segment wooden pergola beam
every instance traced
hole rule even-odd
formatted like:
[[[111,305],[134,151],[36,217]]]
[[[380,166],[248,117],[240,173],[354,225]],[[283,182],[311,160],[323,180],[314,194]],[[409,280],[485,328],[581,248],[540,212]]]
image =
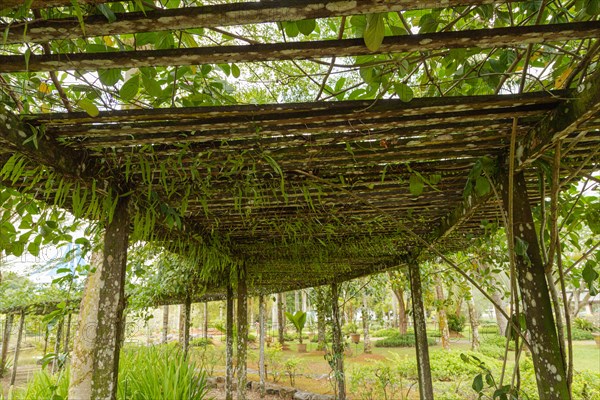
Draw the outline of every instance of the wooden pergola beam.
[[[571,23],[500,28],[394,36],[386,37],[377,52],[368,51],[363,39],[351,39],[299,42],[247,45],[205,47],[161,50],[148,50],[96,53],[71,53],[65,54],[31,55],[28,61],[22,56],[0,56],[0,72],[7,73],[17,72],[82,70],[93,70],[117,68],[134,68],[156,66],[178,66],[204,64],[258,62],[312,59],[317,58],[361,56],[359,55],[427,51],[452,48],[491,48],[573,40],[596,38],[600,36],[600,21],[588,21]]]
[[[586,124],[591,120],[599,120],[600,106],[600,69],[597,69],[592,75],[588,76],[583,85],[584,89],[577,96],[566,101],[550,113],[522,139],[517,142],[517,161],[519,170],[524,168],[548,150],[557,142],[578,131],[578,138],[585,136],[591,130],[598,129],[597,123]]]
[[[0,25],[0,32],[7,32],[5,39],[7,44],[30,42],[46,42],[54,40],[66,40],[87,37],[115,35],[149,32],[182,30],[189,29],[252,24],[345,16],[432,8],[466,6],[502,3],[507,1],[493,0],[448,0],[442,4],[437,0],[362,0],[358,2],[349,0],[295,0],[289,1],[278,0],[254,2],[222,4],[171,9],[162,9],[140,12],[116,13],[116,20],[109,24],[103,15],[93,15],[84,18],[85,35],[77,18],[66,18],[51,20],[37,20],[24,24]]]
[[[24,124],[4,105],[0,110],[0,142],[8,146],[10,150],[23,154],[31,160],[40,164],[47,166],[68,177],[79,179],[96,177],[100,166],[93,157],[89,157],[88,152],[84,150],[76,150],[60,144],[53,138],[28,124]],[[36,140],[31,140],[34,135]]]
[[[580,136],[588,132],[579,128],[584,124],[595,117],[600,111],[600,69],[593,74],[584,82],[585,88],[579,95],[562,103],[537,125],[530,130],[524,137],[517,142],[517,160],[519,169],[523,169],[551,147],[555,143],[573,133],[581,130]],[[479,198],[473,194],[467,198],[450,214],[444,218],[435,235],[437,241],[444,239],[463,223],[476,213],[481,207],[487,203],[492,196],[491,192]],[[488,178],[496,180],[497,175]]]
[[[38,9],[52,7],[68,7],[72,6],[72,2],[69,0],[33,0],[31,6],[32,9]],[[24,4],[24,0],[3,0],[0,4],[0,8],[1,10],[18,7]],[[77,0],[80,5],[90,4],[92,5],[104,3],[120,1],[121,0]]]

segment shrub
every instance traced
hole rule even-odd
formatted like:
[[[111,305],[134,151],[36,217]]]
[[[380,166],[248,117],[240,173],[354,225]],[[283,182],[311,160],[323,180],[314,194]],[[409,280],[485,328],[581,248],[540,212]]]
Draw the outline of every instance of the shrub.
[[[465,322],[465,317],[461,315],[461,316],[458,315],[453,313],[449,313],[447,316],[448,322],[448,326],[451,331],[457,332],[461,332],[464,330]]]
[[[594,336],[590,330],[585,330],[575,327],[573,327],[571,331],[572,331],[572,339],[575,340],[594,340]]]
[[[593,332],[594,328],[593,322],[584,318],[575,318],[573,322],[575,328],[579,329],[580,330]]]
[[[189,345],[191,347],[205,347],[209,345],[212,345],[212,339],[208,338],[196,338],[190,340]]]
[[[381,340],[375,341],[375,347],[411,347],[415,346],[415,338],[414,334],[406,334],[402,335],[395,331],[394,335],[389,336]],[[436,343],[435,339],[428,337],[428,345],[435,345]]]
[[[278,382],[280,378],[283,374],[282,367],[282,360],[283,356],[282,351],[282,346],[277,341],[265,350],[265,362],[268,366],[268,372],[270,372],[274,382]]]
[[[197,369],[195,363],[189,361],[178,348],[171,346],[158,346],[154,347],[137,347],[125,349],[122,353],[119,369],[117,400],[140,399],[178,399],[201,400],[206,396],[207,392],[205,372]],[[37,372],[25,388],[15,390],[14,399],[25,400],[52,399],[67,399],[69,380],[69,370],[65,369],[56,375],[51,375],[45,370]]]
[[[398,329],[392,328],[386,328],[388,329],[383,329],[372,331],[371,334],[372,337],[388,337],[396,334],[399,333]]]
[[[485,324],[487,325],[483,325],[479,326],[478,330],[480,334],[500,334],[500,332],[499,328],[497,324]]]
[[[288,376],[290,380],[290,384],[292,387],[295,386],[295,378],[298,373],[299,372],[302,361],[300,358],[294,356],[290,358],[285,361],[284,366],[286,373]]]
[[[189,361],[178,348],[144,347],[125,349],[123,358],[120,364],[119,383],[119,399],[137,398],[148,399],[181,399],[200,400],[204,398],[207,392],[205,371],[197,371],[195,363]]]
[[[356,398],[363,400],[396,399],[405,399],[404,390],[405,384],[403,375],[399,373],[392,365],[399,365],[380,362],[376,362],[371,365],[362,365],[352,370],[349,378],[351,391]]]

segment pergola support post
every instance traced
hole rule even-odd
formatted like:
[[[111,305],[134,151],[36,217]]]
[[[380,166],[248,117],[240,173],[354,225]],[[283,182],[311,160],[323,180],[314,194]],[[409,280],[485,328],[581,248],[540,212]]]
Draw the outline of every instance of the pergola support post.
[[[237,373],[237,400],[246,400],[247,366],[247,351],[248,329],[248,298],[247,293],[246,270],[244,263],[239,269],[238,273],[237,292]]]
[[[22,340],[22,336],[24,327],[25,315],[26,315],[23,309],[20,314],[20,318],[16,345],[14,354],[13,365],[12,373],[10,382],[10,386],[14,385],[16,378],[17,371],[18,365],[18,358],[20,350]]]
[[[264,398],[265,392],[266,373],[265,366],[265,327],[266,307],[264,295],[260,294],[259,297],[259,378],[260,396]]]
[[[9,313],[10,314],[6,314],[5,324],[4,329],[2,341],[2,348],[0,358],[0,377],[3,376],[5,371],[8,352],[8,348],[10,341],[10,336],[14,319],[14,315]]]
[[[64,324],[64,316],[59,322],[56,329],[55,344],[54,349],[54,353],[57,357],[61,350],[62,335]],[[58,358],[55,358],[52,363],[52,366],[51,371],[53,375],[58,369]]]
[[[203,337],[204,339],[208,339],[208,301],[204,302],[203,323]]]
[[[75,336],[72,360],[69,398],[77,399],[112,400],[116,399],[120,344],[120,337],[123,323],[122,316],[125,304],[124,289],[130,219],[129,208],[129,197],[118,197],[112,220],[107,222],[105,229],[103,254],[94,254],[92,264],[96,266],[96,272],[88,278],[81,304],[79,316],[78,332]]]
[[[408,269],[411,288],[411,292],[413,313],[413,323],[415,338],[418,373],[420,400],[426,400],[433,399],[433,389],[426,330],[426,324],[423,301],[420,272],[418,263],[415,258],[408,261]]]
[[[64,353],[68,354],[70,350],[70,343],[69,345],[71,332],[72,312],[67,315],[66,327],[64,343]]]
[[[344,365],[343,357],[344,355],[344,347],[342,341],[342,334],[340,324],[340,312],[338,302],[338,283],[331,283],[332,319],[332,330],[333,336],[332,340],[333,360],[334,373],[337,384],[337,400],[346,400],[345,384]]]
[[[186,298],[185,302],[181,310],[183,315],[182,316],[182,324],[181,343],[180,343],[184,356],[187,357],[189,349],[190,329],[191,302],[191,298]]]
[[[164,304],[163,309],[162,334],[161,341],[162,345],[163,344],[167,343],[168,338],[169,322],[169,305],[165,305]]]
[[[230,280],[227,284],[226,305],[226,379],[225,388],[226,400],[233,400],[233,378],[234,374],[233,357],[233,289]]]
[[[278,340],[283,348],[285,341],[284,335],[285,337],[285,315],[284,311],[283,294],[278,292],[277,297],[277,309],[278,331]]]
[[[566,373],[560,349],[545,272],[528,195],[523,171],[514,174],[513,185],[512,230],[514,234],[515,263],[517,280],[524,306],[523,310],[527,326],[539,396],[541,400],[560,399],[571,399],[571,394],[567,384]],[[500,173],[500,189],[505,210],[509,210],[509,174],[504,168]]]

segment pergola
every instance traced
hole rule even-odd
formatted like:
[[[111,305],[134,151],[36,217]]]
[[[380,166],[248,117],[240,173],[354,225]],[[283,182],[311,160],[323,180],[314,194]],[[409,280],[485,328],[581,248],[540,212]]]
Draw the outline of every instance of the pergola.
[[[410,270],[416,337],[425,335],[418,262],[469,246],[473,237],[483,234],[485,221],[502,223],[507,214],[516,236],[528,243],[527,254],[516,254],[518,281],[527,319],[538,323],[529,333],[541,399],[563,399],[568,389],[530,206],[540,202],[536,162],[559,163],[560,178],[590,176],[600,161],[600,72],[597,68],[600,26],[596,16],[576,18],[568,13],[556,21],[533,19],[510,26],[459,29],[452,25],[425,33],[387,35],[377,48],[367,47],[363,38],[317,38],[272,42],[239,39],[231,44],[156,49],[149,46],[103,51],[76,49],[66,43],[93,37],[122,37],[157,31],[182,32],[199,28],[212,29],[311,19],[335,21],[356,15],[458,7],[459,20],[477,7],[519,7],[519,2],[486,0],[400,1],[272,1],[229,3],[136,11],[127,8],[110,23],[91,6],[114,2],[90,0],[78,2],[89,14],[49,19],[51,7],[69,7],[70,0],[34,1],[33,21],[0,25],[6,48],[0,59],[5,95],[0,115],[0,163],[9,173],[19,165],[19,176],[2,181],[72,211],[77,216],[105,221],[105,240],[102,266],[87,285],[98,290],[83,297],[80,323],[96,322],[95,342],[90,348],[76,342],[74,359],[90,356],[94,361],[90,376],[74,384],[87,385],[95,399],[114,397],[123,296],[123,275],[129,239],[153,241],[198,262],[199,279],[192,281],[186,297],[164,295],[165,304],[222,296],[228,300],[228,325],[232,327],[233,286],[238,290],[238,323],[245,326],[245,297],[247,293],[266,294],[339,282],[404,265]],[[361,65],[400,65],[407,70],[427,68],[427,56],[450,57],[450,51],[469,49],[474,65],[509,47],[518,56],[496,72],[499,90],[464,95],[451,90],[427,92],[411,100],[401,94],[375,93],[360,100],[316,101],[164,107],[117,106],[113,109],[77,111],[58,93],[68,112],[18,113],[18,97],[7,82],[27,72],[76,71],[82,76],[110,69],[127,70],[129,75],[145,68],[194,66],[229,64],[277,66],[279,62],[307,60],[329,68],[325,81],[338,62],[379,54],[389,58]],[[514,77],[535,81],[546,75],[530,66],[534,54],[549,49],[570,60],[555,87],[502,85]],[[418,347],[421,399],[432,399],[426,341]],[[40,50],[24,55],[10,52],[37,44]],[[21,4],[11,0],[2,2],[2,8]]]

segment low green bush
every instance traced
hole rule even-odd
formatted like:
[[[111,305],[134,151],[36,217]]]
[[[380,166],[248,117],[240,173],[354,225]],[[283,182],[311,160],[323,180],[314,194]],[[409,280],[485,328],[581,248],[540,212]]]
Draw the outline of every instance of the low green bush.
[[[592,332],[594,330],[594,326],[592,322],[592,321],[589,320],[584,318],[575,318],[573,322],[574,328],[576,328],[580,330],[588,331]]]
[[[196,338],[190,340],[189,345],[192,347],[205,347],[213,344],[212,339],[208,338]]]
[[[462,332],[464,329],[466,320],[464,316],[460,315],[460,316],[453,313],[449,313],[447,316],[448,322],[448,327],[451,331],[458,332]]]
[[[594,340],[594,337],[591,330],[585,330],[575,327],[573,327],[571,331],[572,333],[572,339],[575,340]]]
[[[375,330],[371,332],[371,336],[374,337],[388,337],[398,333],[398,329],[394,328],[387,328],[385,329]]]
[[[177,399],[200,400],[204,399],[207,393],[206,378],[205,372],[197,368],[194,362],[190,362],[176,346],[157,346],[153,347],[131,347],[123,350],[119,367],[117,400],[140,399]],[[18,400],[34,400],[47,399],[60,400],[67,399],[69,380],[69,372],[67,368],[55,375],[51,375],[47,370],[36,372],[25,388],[15,390],[11,399]]]
[[[376,347],[415,347],[415,338],[414,334],[406,334],[402,335],[396,332],[394,334],[374,342]],[[436,345],[436,339],[428,337],[428,345]]]
[[[497,324],[486,324],[484,325],[480,325],[478,329],[480,335],[483,334],[500,334],[500,332],[499,328]]]

